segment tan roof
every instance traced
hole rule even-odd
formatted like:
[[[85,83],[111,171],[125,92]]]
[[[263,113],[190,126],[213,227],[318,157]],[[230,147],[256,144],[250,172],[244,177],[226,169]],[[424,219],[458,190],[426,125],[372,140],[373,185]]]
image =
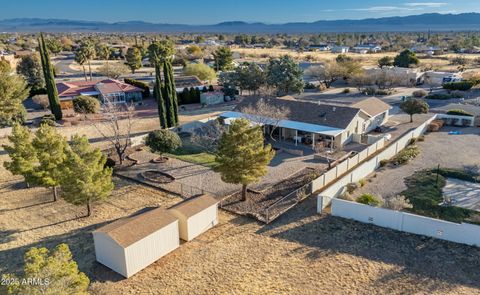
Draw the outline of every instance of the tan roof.
[[[372,117],[374,117],[392,108],[391,107],[390,105],[377,98],[373,97],[372,98],[368,98],[351,105],[352,107],[361,109],[362,110],[366,113]]]
[[[191,198],[181,202],[173,206],[168,210],[174,210],[186,216],[186,217],[190,217],[213,205],[217,204],[218,200],[209,195],[204,194],[197,197]]]
[[[164,208],[157,208],[133,216],[120,219],[98,229],[92,233],[102,233],[108,236],[118,243],[121,246],[125,248],[144,238],[166,226],[178,220],[173,216]]]

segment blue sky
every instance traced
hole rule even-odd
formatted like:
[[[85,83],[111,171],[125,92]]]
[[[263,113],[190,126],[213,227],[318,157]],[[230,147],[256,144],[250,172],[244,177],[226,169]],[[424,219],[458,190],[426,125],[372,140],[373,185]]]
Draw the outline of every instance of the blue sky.
[[[358,19],[374,17],[399,16],[434,12],[447,13],[480,12],[480,0],[428,0],[424,1],[410,0],[278,0],[208,0],[204,1],[190,0],[87,0],[80,1],[59,0],[22,0],[21,5],[15,1],[1,1],[0,19],[23,17],[58,18],[114,22],[118,21],[139,20],[158,23],[210,24],[224,21],[239,20],[251,22],[256,21],[268,23],[279,23],[303,21],[309,22],[319,20],[346,19]]]

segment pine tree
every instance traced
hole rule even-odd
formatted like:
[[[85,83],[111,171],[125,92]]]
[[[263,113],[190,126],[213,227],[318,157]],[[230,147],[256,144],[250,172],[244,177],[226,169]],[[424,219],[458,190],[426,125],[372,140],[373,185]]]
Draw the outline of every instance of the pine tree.
[[[39,46],[41,59],[45,80],[46,87],[49,100],[50,109],[56,120],[61,120],[63,116],[59,100],[58,92],[54,78],[54,70],[51,64],[49,54],[44,39],[43,34],[40,34]]]
[[[67,156],[68,144],[64,137],[57,133],[55,129],[47,124],[43,124],[37,131],[32,142],[33,148],[35,149],[38,161],[38,165],[33,169],[32,176],[33,183],[46,187],[50,187],[53,191],[54,201],[56,201],[58,196],[57,188],[61,183],[64,173],[64,166]]]
[[[105,200],[110,194],[114,187],[112,180],[112,169],[105,166],[106,158],[99,149],[93,149],[90,145],[87,138],[84,136],[73,135],[70,145],[71,149],[67,153],[67,159],[65,165],[65,171],[61,186],[63,198],[68,202],[77,205],[87,205],[87,216],[91,215],[91,206],[96,201]]]
[[[60,244],[51,252],[46,248],[31,248],[25,255],[24,259],[25,261],[23,277],[16,277],[13,275],[4,275],[3,279],[16,282],[7,286],[7,294],[66,294],[87,295],[90,281],[86,275],[78,270],[78,265],[73,259],[69,248],[67,244]],[[40,283],[28,283],[33,279],[37,280]]]
[[[158,62],[155,63],[156,83],[154,87],[154,95],[157,101],[159,119],[160,121],[160,127],[163,129],[167,128],[167,122],[165,108],[165,104],[162,93],[161,79],[160,66]]]
[[[260,126],[251,127],[249,121],[245,119],[239,119],[234,121],[226,133],[224,133],[220,139],[216,161],[220,164],[213,169],[220,174],[222,180],[227,183],[242,184],[242,199],[246,200],[247,185],[256,182],[267,173],[267,166],[274,156],[274,152],[270,145],[264,146],[264,137]]]
[[[31,180],[34,167],[37,160],[35,150],[32,144],[33,136],[29,129],[16,123],[13,128],[12,134],[8,136],[9,142],[13,145],[1,145],[8,154],[11,160],[10,162],[6,161],[3,163],[4,167],[14,175],[19,175],[23,176],[28,187]]]
[[[129,67],[133,75],[135,72],[135,70],[140,69],[142,65],[142,58],[140,50],[136,47],[132,47],[127,50],[126,59],[126,65]]]
[[[168,63],[169,67],[169,71],[168,72],[170,76],[170,80],[172,91],[172,101],[174,113],[175,125],[176,127],[179,123],[178,114],[178,100],[176,88],[173,71],[173,67],[171,63],[171,62]]]

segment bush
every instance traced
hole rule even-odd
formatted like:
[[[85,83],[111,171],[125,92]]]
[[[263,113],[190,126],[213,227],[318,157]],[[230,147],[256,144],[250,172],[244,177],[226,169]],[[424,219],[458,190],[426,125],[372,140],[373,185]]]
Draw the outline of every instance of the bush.
[[[311,83],[307,83],[304,85],[304,89],[308,90],[312,90],[317,89],[317,86]]]
[[[452,96],[448,94],[445,94],[438,93],[434,94],[431,94],[426,97],[426,99],[439,100],[447,100],[452,98]]]
[[[447,90],[454,91],[454,90],[467,91],[471,89],[474,85],[475,84],[470,81],[463,81],[459,82],[451,82],[443,84],[443,88]]]
[[[126,83],[131,85],[142,89],[142,96],[143,98],[147,98],[150,97],[150,88],[147,83],[133,79],[129,78],[125,78],[124,81]]]
[[[388,166],[389,160],[384,160],[386,159],[382,160],[379,162],[379,166],[381,167],[385,167],[387,164]]]
[[[54,126],[55,124],[55,116],[52,114],[47,114],[42,117],[40,121],[40,125],[44,125],[45,124],[50,126]]]
[[[417,90],[413,92],[412,95],[416,98],[422,98],[428,95],[427,91],[423,90]]]
[[[351,92],[350,88],[345,88],[342,92],[342,93],[347,94],[349,94]]]
[[[358,189],[359,185],[356,183],[351,183],[347,184],[346,188],[347,192],[351,194],[352,193],[357,189]]]
[[[210,92],[214,92],[215,89],[214,89],[213,85],[209,85],[208,90]]]
[[[451,98],[464,98],[465,96],[464,92],[460,91],[452,91],[450,94]]]
[[[47,110],[49,107],[49,102],[48,95],[43,94],[39,94],[32,97],[32,99],[34,103],[39,105],[40,106],[45,110]]]
[[[364,179],[360,179],[359,182],[358,181],[360,187],[361,187],[365,186],[366,182],[366,180]]]
[[[367,194],[363,194],[356,199],[356,202],[363,204],[372,206],[376,207],[380,205],[381,203],[381,201],[376,197],[371,194],[365,193]]]
[[[452,109],[447,111],[447,114],[451,115],[466,116],[473,117],[474,115],[468,112],[461,109]]]
[[[397,196],[386,198],[383,205],[382,206],[383,208],[388,209],[399,211],[406,209],[410,209],[413,208],[412,204],[404,197],[406,196],[398,195]]]
[[[381,96],[385,95],[389,95],[393,93],[392,92],[388,90],[382,89],[378,89],[380,90],[376,90],[375,93],[377,95],[381,95]]]
[[[414,145],[412,145],[407,147],[398,153],[397,156],[395,156],[394,160],[395,164],[399,165],[404,164],[408,162],[412,159],[418,156],[420,152],[419,151],[418,147]]]
[[[100,105],[99,101],[95,98],[94,97],[81,95],[81,96],[76,97],[73,101],[73,107],[75,111],[75,112],[79,113],[90,114],[97,113],[100,107]]]
[[[440,168],[439,170],[435,169],[430,170],[433,173],[437,173],[437,172],[444,177],[449,178],[453,178],[471,182],[479,182],[479,176],[478,174],[463,170],[454,169],[446,168]]]
[[[167,130],[161,129],[163,130],[157,130],[149,133],[145,141],[146,145],[154,152],[165,153],[172,152],[181,147],[182,146],[182,142],[180,138],[177,133]]]
[[[193,64],[188,64],[184,67],[183,71],[184,75],[191,76],[195,76],[199,78],[200,80],[204,81],[206,80],[211,81],[215,80],[216,76],[216,73],[214,69],[213,69],[209,66],[205,64],[195,64],[191,63]]]

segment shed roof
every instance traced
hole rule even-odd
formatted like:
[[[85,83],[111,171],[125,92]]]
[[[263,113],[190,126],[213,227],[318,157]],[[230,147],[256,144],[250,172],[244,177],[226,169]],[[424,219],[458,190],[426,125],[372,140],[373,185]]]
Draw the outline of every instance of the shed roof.
[[[120,219],[98,229],[93,232],[94,234],[101,233],[108,236],[121,246],[125,248],[144,238],[170,224],[178,220],[173,216],[164,208],[156,208],[133,216]]]
[[[356,103],[352,105],[352,107],[361,109],[362,110],[369,115],[369,116],[374,117],[391,109],[392,107],[388,104],[377,98],[373,97],[371,98],[365,99]]]
[[[191,198],[181,202],[173,206],[168,210],[174,210],[178,212],[187,217],[191,217],[205,209],[210,207],[220,202],[208,194],[204,194],[197,197]]]

